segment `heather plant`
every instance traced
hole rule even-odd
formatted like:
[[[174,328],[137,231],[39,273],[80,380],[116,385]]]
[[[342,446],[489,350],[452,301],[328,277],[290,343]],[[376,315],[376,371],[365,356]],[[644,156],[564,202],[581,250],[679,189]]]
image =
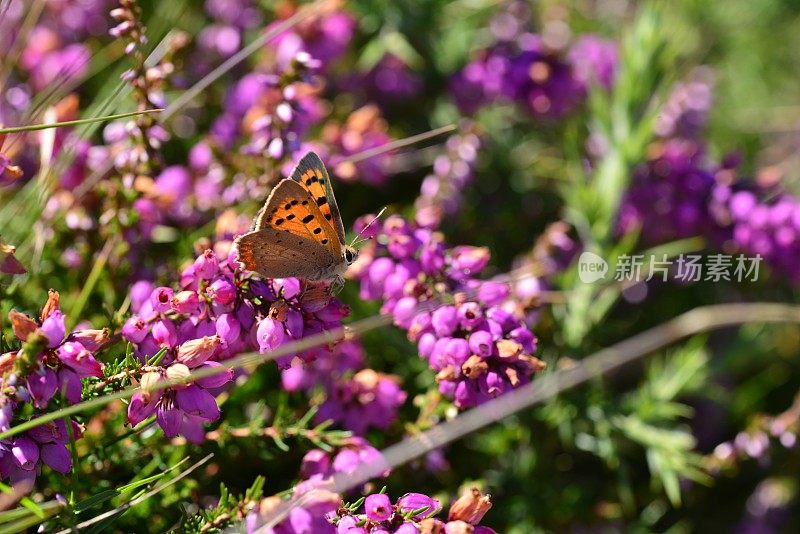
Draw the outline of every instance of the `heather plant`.
[[[796,181],[796,6],[785,0],[719,3],[471,1],[423,2],[207,0],[203,2],[0,0],[0,530],[406,534],[675,529],[780,532],[798,529],[797,440],[800,424],[798,359],[800,206]],[[244,268],[237,245],[268,196],[309,150],[318,154],[328,169],[348,238],[360,250],[343,281],[267,278]]]

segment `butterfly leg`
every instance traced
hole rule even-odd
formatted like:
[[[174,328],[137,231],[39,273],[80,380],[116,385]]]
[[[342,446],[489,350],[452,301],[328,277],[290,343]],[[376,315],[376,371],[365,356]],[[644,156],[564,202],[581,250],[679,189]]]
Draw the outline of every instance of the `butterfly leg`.
[[[330,292],[331,296],[335,296],[343,289],[344,285],[344,277],[337,275],[331,283],[330,288]]]

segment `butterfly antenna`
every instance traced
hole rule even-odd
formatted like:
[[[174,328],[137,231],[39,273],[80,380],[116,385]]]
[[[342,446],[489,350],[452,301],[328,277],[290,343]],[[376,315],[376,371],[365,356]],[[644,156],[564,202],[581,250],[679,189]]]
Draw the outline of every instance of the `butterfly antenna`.
[[[377,220],[380,219],[381,215],[385,212],[388,206],[384,206],[376,216],[361,230],[353,240],[350,245],[352,247],[359,243],[363,241],[367,241],[369,239],[361,238],[362,234]]]

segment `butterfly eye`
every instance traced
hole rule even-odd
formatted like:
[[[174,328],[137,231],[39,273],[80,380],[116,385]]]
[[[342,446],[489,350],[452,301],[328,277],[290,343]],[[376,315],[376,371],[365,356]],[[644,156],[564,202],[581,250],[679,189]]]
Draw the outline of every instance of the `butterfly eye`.
[[[344,253],[345,260],[348,265],[352,264],[355,261],[356,257],[356,253],[354,253],[351,249],[347,248]]]

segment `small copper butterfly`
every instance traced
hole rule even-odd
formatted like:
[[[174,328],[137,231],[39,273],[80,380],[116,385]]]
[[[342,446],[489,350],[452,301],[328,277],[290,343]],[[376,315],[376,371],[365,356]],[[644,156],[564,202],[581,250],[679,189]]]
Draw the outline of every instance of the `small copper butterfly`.
[[[267,278],[284,278],[293,277],[316,281],[334,281],[338,286],[344,282],[342,277],[348,266],[357,259],[358,253],[352,246],[345,245],[345,235],[344,228],[328,174],[323,163],[315,153],[309,152],[300,161],[292,172],[290,178],[285,178],[273,189],[264,206],[257,215],[250,231],[236,239],[235,246],[239,260],[247,270],[253,271]]]

